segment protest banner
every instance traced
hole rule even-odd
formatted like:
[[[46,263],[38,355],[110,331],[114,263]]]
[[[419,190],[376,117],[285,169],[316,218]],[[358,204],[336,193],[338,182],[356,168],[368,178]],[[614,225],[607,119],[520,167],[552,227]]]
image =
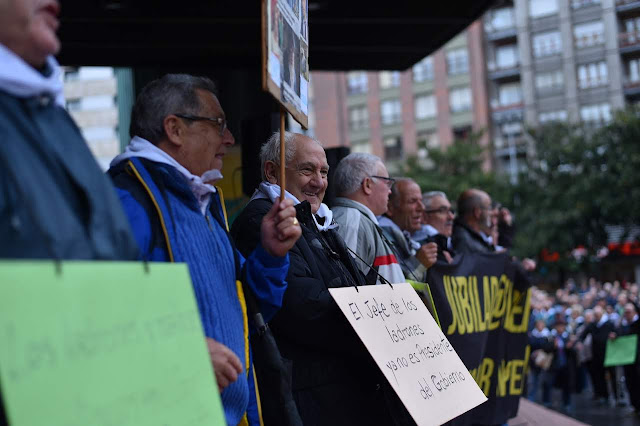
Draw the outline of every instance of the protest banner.
[[[410,284],[399,284],[351,287],[329,289],[332,296],[415,421],[419,425],[434,425],[443,423],[482,403],[486,398]]]
[[[0,384],[9,424],[13,426],[40,425],[135,425],[139,426],[169,424],[220,425],[226,424],[196,305],[188,270],[185,264],[119,262],[95,262],[1,261],[0,266],[0,299],[3,303],[0,313]]]
[[[308,95],[309,77],[308,54],[309,50],[308,21],[308,0],[263,0],[262,5],[262,76],[263,90],[271,93],[278,102],[306,129],[308,125]]]
[[[443,331],[487,398],[487,402],[453,421],[455,425],[480,424],[500,424],[517,414],[519,402],[526,382],[526,373],[530,352],[527,335],[530,312],[530,297],[529,282],[521,269],[506,253],[496,254],[459,254],[451,264],[440,262],[430,268],[428,275],[430,294]]]
[[[607,340],[604,364],[605,367],[609,367],[621,365],[626,365],[634,363],[636,359],[637,343],[639,337],[635,334],[632,335],[620,336],[612,340]]]

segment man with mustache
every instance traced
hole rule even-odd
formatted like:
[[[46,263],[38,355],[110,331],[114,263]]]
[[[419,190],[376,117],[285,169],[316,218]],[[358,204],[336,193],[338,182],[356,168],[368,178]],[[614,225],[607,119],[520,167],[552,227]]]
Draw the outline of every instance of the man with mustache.
[[[259,424],[259,412],[254,393],[254,380],[247,338],[247,318],[244,293],[240,280],[257,296],[264,317],[269,319],[280,306],[286,285],[285,278],[288,268],[288,252],[300,235],[300,228],[295,221],[295,210],[288,200],[273,205],[258,225],[258,243],[253,251],[246,253],[246,259],[236,251],[227,232],[226,213],[220,189],[212,185],[222,177],[221,172],[224,154],[236,141],[227,126],[226,117],[216,95],[216,87],[210,79],[183,74],[170,74],[147,84],[139,94],[132,111],[130,134],[132,138],[125,152],[113,160],[109,171],[130,221],[142,253],[142,259],[165,262],[184,262],[188,265],[207,344],[219,387],[227,424]]]
[[[388,239],[392,244],[405,276],[408,279],[426,283],[427,269],[437,261],[437,245],[433,242],[421,244],[412,238],[411,234],[420,230],[422,225],[422,217],[424,209],[420,187],[416,182],[408,178],[399,178],[391,190],[387,212],[379,218],[379,223]]]
[[[454,214],[451,205],[444,192],[438,191],[431,191],[423,194],[422,199],[425,209],[423,213],[423,224],[420,230],[412,235],[412,238],[420,242],[428,242],[432,241],[438,243],[438,259],[451,263],[453,255],[451,240],[454,218]]]

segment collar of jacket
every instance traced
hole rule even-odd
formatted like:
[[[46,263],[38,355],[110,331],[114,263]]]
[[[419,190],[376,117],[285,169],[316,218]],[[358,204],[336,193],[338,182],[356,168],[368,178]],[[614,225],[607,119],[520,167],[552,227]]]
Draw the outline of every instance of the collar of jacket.
[[[491,245],[477,232],[471,228],[469,226],[467,223],[457,218],[454,221],[454,227],[458,226],[467,231],[472,238],[482,243],[486,247],[494,251],[495,247]]]

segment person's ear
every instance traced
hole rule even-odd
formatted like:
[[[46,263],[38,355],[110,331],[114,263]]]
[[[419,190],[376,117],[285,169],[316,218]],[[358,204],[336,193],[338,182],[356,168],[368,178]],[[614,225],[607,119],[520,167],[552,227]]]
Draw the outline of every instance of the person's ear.
[[[276,164],[272,161],[266,161],[264,171],[267,181],[272,184],[278,184],[279,182],[279,175],[280,171],[278,165]]]
[[[361,183],[361,187],[365,195],[371,195],[373,191],[373,181],[370,177],[366,177]]]
[[[176,146],[183,146],[184,125],[183,121],[174,115],[169,115],[163,119],[163,127],[168,141],[172,144]]]

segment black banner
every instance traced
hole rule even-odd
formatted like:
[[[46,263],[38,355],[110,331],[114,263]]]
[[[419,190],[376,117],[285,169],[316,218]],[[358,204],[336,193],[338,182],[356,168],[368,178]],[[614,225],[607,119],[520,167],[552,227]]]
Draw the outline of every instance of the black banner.
[[[428,281],[432,299],[443,331],[479,386],[488,398],[486,402],[450,422],[455,425],[481,424],[490,425],[506,423],[508,419],[516,416],[520,397],[523,393],[526,381],[526,370],[530,352],[527,335],[530,311],[530,284],[522,268],[505,253],[499,254],[467,254],[456,256],[454,263],[450,264],[439,262],[429,269]]]

